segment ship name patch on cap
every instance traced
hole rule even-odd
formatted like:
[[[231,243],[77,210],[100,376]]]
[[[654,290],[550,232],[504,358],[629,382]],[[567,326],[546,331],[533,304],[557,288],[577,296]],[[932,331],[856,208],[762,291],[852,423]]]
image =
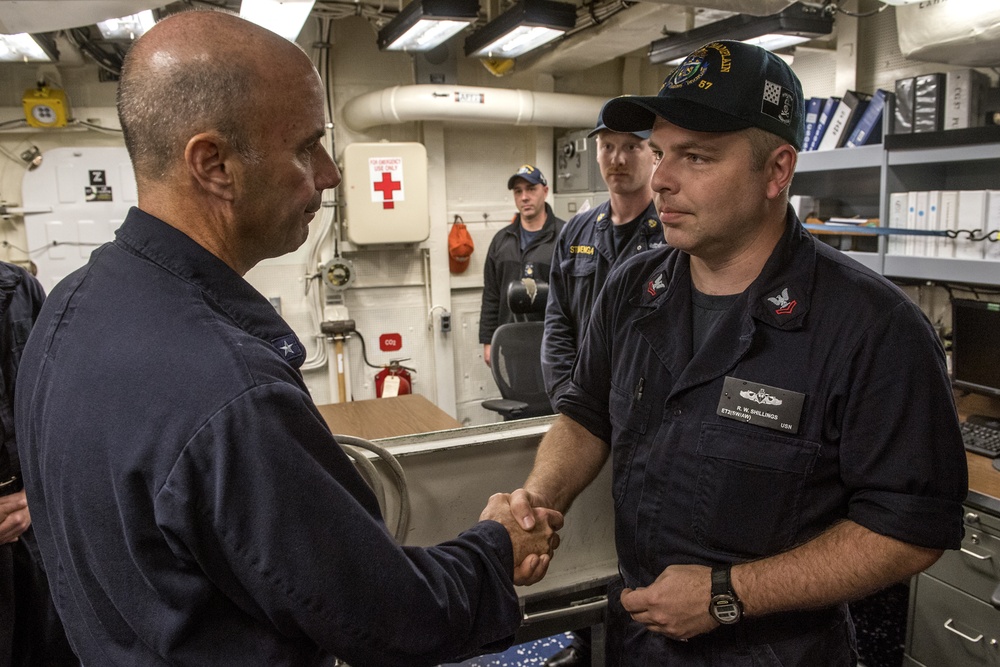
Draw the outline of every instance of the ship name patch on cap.
[[[756,425],[787,433],[797,433],[805,394],[727,376],[724,381],[723,388],[717,408],[717,415],[725,418]]]

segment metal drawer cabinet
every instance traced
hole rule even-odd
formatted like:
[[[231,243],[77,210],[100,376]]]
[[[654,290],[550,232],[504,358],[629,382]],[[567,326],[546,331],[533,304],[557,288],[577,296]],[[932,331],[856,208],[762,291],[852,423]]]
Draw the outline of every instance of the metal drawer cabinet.
[[[968,510],[965,521],[965,534],[960,551],[947,551],[926,573],[961,590],[982,601],[1000,606],[1000,536],[1000,530],[994,529],[992,523],[996,518]]]
[[[1000,667],[1000,516],[984,507],[967,506],[964,517],[965,533],[960,551],[948,551],[930,568],[912,580],[904,666],[909,667]]]
[[[924,573],[915,578],[912,583],[910,620],[907,645],[908,665],[922,665],[926,667],[1000,667],[1000,610]]]

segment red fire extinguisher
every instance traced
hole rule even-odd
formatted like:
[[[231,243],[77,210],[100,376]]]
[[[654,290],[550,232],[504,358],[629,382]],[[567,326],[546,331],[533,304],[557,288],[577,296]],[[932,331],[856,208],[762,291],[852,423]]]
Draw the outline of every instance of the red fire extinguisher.
[[[415,369],[402,366],[401,362],[408,359],[390,360],[389,365],[384,367],[376,374],[375,379],[376,396],[379,398],[403,395],[412,393],[411,371],[415,373]]]

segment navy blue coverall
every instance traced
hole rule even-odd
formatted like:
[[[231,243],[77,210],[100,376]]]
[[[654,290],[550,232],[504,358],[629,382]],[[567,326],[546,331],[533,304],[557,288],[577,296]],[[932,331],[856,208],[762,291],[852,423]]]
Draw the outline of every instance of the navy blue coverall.
[[[605,202],[571,218],[559,235],[549,276],[549,293],[545,316],[545,327],[542,348],[542,370],[550,400],[554,403],[568,387],[576,355],[583,339],[596,297],[612,269],[639,252],[664,245],[663,231],[656,209],[651,201],[631,237],[625,242],[621,254],[616,253],[614,226],[612,222],[610,202]]]
[[[500,523],[482,521],[451,542],[428,548],[400,547],[386,529],[375,497],[336,442],[309,395],[298,369],[306,354],[301,343],[267,300],[231,268],[178,230],[134,208],[111,243],[95,250],[88,265],[59,282],[44,305],[23,357],[16,412],[20,452],[39,546],[70,641],[85,665],[293,666],[331,664],[334,655],[356,667],[429,665],[484,649],[508,647],[521,618],[511,576],[513,566],[510,538]]]
[[[846,607],[745,619],[686,642],[673,641],[631,620],[618,601],[620,586],[648,586],[671,564],[719,565],[762,558],[790,549],[844,519],[905,542],[934,549],[958,549],[963,533],[961,504],[967,492],[966,462],[943,351],[935,331],[915,303],[888,281],[807,234],[789,208],[788,228],[761,272],[692,355],[690,256],[669,247],[642,253],[612,273],[596,304],[570,387],[557,404],[560,410],[611,446],[617,548],[623,582],[609,595],[608,654],[612,664],[761,665],[777,664],[816,667],[853,664],[853,631]],[[804,395],[796,429],[787,432],[720,415],[728,401],[723,385],[727,377]]]

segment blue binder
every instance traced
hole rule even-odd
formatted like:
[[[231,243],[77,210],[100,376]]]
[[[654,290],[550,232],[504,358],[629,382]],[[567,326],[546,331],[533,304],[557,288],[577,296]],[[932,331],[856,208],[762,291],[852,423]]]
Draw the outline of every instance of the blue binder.
[[[811,141],[808,150],[815,150],[818,146],[826,129],[832,115],[840,101],[840,97],[831,97],[826,99],[817,121]]]
[[[805,133],[803,143],[803,150],[807,150],[811,144],[811,140],[825,99],[818,97],[811,97],[808,101],[806,106],[805,125]]]
[[[852,131],[844,146],[853,147],[877,143],[881,138],[882,118],[886,101],[887,92],[879,88],[874,94],[871,100]]]

